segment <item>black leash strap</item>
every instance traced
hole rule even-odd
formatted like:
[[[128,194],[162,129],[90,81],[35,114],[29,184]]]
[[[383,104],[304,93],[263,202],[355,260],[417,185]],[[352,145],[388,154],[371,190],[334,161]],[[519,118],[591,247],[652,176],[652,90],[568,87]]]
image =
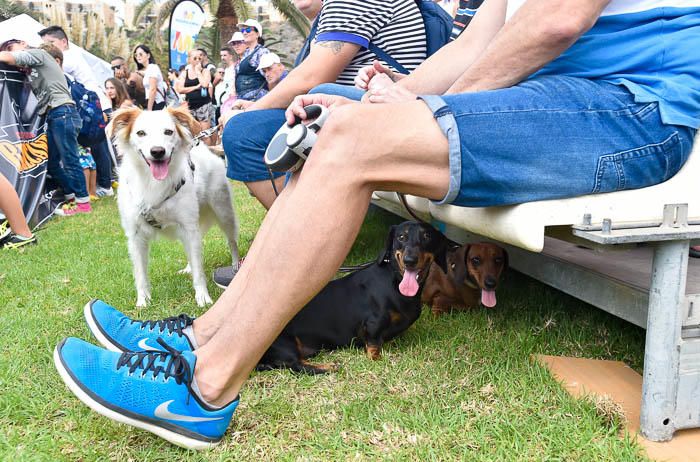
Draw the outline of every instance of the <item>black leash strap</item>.
[[[412,218],[413,218],[417,221],[423,223],[427,223],[427,222],[419,217],[409,206],[406,199],[405,195],[402,193],[396,192],[397,195],[401,203]]]

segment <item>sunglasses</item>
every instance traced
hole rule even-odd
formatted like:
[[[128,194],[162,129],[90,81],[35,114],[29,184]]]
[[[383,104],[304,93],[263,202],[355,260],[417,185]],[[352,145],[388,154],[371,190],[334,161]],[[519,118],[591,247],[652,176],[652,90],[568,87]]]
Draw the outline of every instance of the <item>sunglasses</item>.
[[[112,71],[113,70],[117,70],[120,69],[123,65],[119,64],[121,65],[115,65],[111,66]]]
[[[256,31],[256,29],[252,27],[251,27],[240,28],[240,32],[245,33],[250,33],[254,31]]]
[[[234,46],[243,45],[246,43],[243,41],[232,41],[234,42],[229,42]]]

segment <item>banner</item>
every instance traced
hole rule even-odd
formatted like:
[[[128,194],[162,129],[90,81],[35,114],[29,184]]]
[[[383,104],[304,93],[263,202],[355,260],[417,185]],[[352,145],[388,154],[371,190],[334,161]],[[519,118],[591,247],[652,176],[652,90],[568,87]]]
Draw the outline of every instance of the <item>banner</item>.
[[[169,32],[169,68],[178,69],[187,63],[187,55],[189,51],[193,49],[200,30],[206,19],[206,15],[200,5],[196,2],[192,0],[181,0],[174,8],[171,14]]]
[[[48,158],[47,137],[43,120],[37,113],[37,100],[23,74],[14,68],[0,64],[0,173],[8,179],[17,192],[25,214],[30,224],[36,225],[52,214],[52,204],[46,205],[47,199],[44,195]]]

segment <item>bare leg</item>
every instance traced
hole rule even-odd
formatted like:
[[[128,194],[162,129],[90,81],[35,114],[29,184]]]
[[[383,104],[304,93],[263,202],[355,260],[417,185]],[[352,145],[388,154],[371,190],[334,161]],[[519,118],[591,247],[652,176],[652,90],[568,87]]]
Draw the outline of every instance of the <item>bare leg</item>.
[[[88,188],[88,191],[90,196],[96,196],[96,186],[97,188],[96,179],[97,175],[96,174],[96,169],[91,169],[93,170],[89,170],[89,179],[87,184]]]
[[[270,209],[277,197],[270,181],[268,180],[262,180],[264,181],[250,182],[245,183],[250,191],[266,209]],[[281,192],[284,187],[284,177],[280,177],[274,180],[278,192]]]
[[[25,237],[31,237],[32,233],[28,226],[23,210],[16,191],[7,179],[0,173],[0,209],[8,220],[11,230],[18,235]]]
[[[328,120],[311,157],[293,188],[284,191],[268,214],[240,272],[211,310],[194,327],[198,340],[202,323],[218,315],[222,321],[219,329],[196,353],[198,359],[195,374],[204,398],[215,404],[223,404],[234,398],[263,353],[297,311],[329,281],[347,254],[362,223],[373,190],[394,190],[439,199],[446,194],[449,178],[447,141],[435,122],[429,109],[421,101],[397,105],[355,105],[338,108]],[[275,281],[274,290],[269,281]]]

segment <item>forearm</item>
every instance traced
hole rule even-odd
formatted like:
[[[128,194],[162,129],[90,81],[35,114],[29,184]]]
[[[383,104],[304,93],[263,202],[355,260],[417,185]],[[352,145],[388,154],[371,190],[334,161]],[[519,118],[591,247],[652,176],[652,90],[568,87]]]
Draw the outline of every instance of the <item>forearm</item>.
[[[444,94],[480,56],[503,26],[505,19],[507,2],[503,0],[486,0],[481,7],[465,31],[454,41],[444,46],[409,75],[401,79],[399,85],[416,94]]]
[[[457,93],[504,88],[517,84],[557,57],[568,48],[593,25],[610,0],[530,0],[524,4],[496,35],[488,46],[448,90],[447,93]]]
[[[155,87],[151,87],[149,90],[147,97],[147,109],[151,111],[155,103],[155,101],[157,90]]]
[[[15,59],[11,52],[3,51],[4,52],[0,52],[0,62],[2,62],[11,65],[15,65],[16,63]]]

